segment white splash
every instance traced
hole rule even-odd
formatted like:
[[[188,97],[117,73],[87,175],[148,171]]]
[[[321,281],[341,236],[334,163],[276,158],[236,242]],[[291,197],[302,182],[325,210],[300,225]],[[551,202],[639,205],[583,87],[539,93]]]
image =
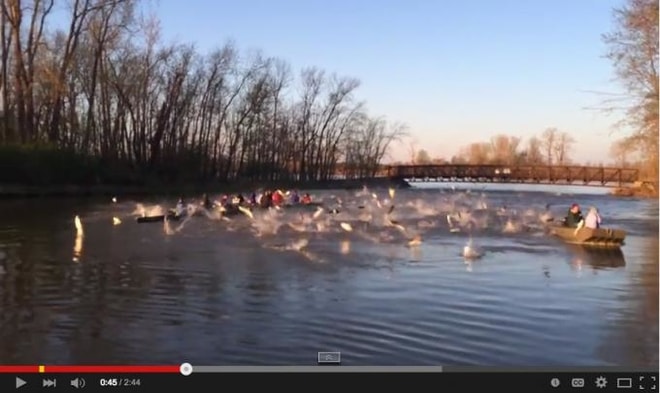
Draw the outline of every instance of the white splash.
[[[323,214],[324,210],[322,207],[318,207],[316,211],[314,213],[312,217],[315,221],[317,219]]]
[[[164,231],[166,235],[173,235],[175,232],[171,227],[167,216],[165,216],[163,221],[164,223]]]
[[[116,197],[112,197],[112,201],[113,203],[117,203],[117,198]]]
[[[74,223],[76,230],[76,235],[74,243],[73,252],[73,261],[78,262],[80,257],[82,253],[83,241],[84,233],[82,223],[78,215],[76,215],[74,219]]]
[[[121,220],[119,218],[115,217],[113,217],[113,225],[119,225],[121,224]]]
[[[242,206],[239,206],[238,209],[244,214],[251,219],[254,220],[254,216],[252,212],[248,209]]]
[[[302,238],[300,239],[292,242],[287,245],[286,248],[287,250],[300,251],[307,247],[309,243],[308,239]]]
[[[151,216],[164,215],[164,209],[160,205],[150,206],[148,207],[140,203],[138,203],[135,210],[130,215],[138,215],[144,217]]]
[[[348,240],[344,240],[340,242],[340,250],[341,254],[347,255],[348,254],[351,252],[351,242]]]
[[[412,239],[408,241],[407,245],[410,247],[416,247],[422,244],[422,240],[421,235],[414,235]]]
[[[78,235],[81,236],[83,235],[83,227],[80,219],[78,215],[76,215],[74,219],[74,224]]]
[[[395,195],[395,189],[393,188],[389,188],[389,193],[390,199],[394,199]]]
[[[521,228],[521,226],[510,219],[508,219],[504,226],[503,231],[505,233],[515,233],[520,232]]]
[[[477,249],[474,244],[472,239],[470,238],[467,244],[464,246],[462,256],[467,259],[476,259],[481,258],[483,254],[477,250]]]
[[[353,230],[352,226],[349,223],[343,222],[341,223],[340,224],[341,228],[345,230],[347,232],[352,232]]]

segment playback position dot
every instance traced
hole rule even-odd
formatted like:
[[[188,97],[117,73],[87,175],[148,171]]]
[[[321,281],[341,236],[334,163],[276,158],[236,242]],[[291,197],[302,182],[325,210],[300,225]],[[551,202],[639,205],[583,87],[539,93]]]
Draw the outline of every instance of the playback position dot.
[[[180,373],[185,376],[189,376],[192,373],[193,369],[191,364],[187,363],[183,363],[180,367]]]

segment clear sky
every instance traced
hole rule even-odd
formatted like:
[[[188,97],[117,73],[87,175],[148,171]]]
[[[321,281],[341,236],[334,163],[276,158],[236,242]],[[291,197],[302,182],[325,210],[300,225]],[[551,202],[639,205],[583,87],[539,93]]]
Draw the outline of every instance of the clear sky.
[[[200,51],[207,51],[231,39],[242,49],[262,49],[266,54],[286,59],[296,70],[310,65],[360,79],[362,84],[357,97],[367,102],[370,113],[406,123],[419,146],[427,149],[431,156],[450,158],[460,147],[473,142],[486,141],[498,132],[528,138],[551,126],[570,133],[578,140],[572,155],[576,161],[607,162],[608,147],[619,134],[611,134],[616,118],[586,108],[599,105],[605,99],[591,91],[616,92],[610,61],[603,58],[606,49],[600,37],[612,27],[612,8],[620,5],[622,0],[466,0],[462,1],[418,0],[231,0],[160,0],[152,7],[160,18],[164,39],[196,43]],[[407,146],[398,146],[392,150],[394,159],[408,159]]]

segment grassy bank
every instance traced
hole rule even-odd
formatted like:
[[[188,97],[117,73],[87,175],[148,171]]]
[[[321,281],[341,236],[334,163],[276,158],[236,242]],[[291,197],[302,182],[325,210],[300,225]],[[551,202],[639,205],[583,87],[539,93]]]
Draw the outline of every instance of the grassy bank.
[[[631,186],[623,187],[619,187],[612,190],[611,194],[615,196],[626,197],[659,198],[658,188],[658,184],[650,182],[637,182]]]
[[[313,190],[326,189],[358,189],[364,186],[373,188],[384,187],[411,187],[404,181],[394,181],[386,178],[300,182],[288,181],[272,182],[238,181],[227,183],[205,181],[197,174],[198,162],[172,162],[160,167],[149,170],[135,167],[127,163],[116,160],[105,160],[46,145],[0,145],[0,198],[51,196],[130,196],[165,195],[198,195],[202,193],[243,192],[266,188]]]
[[[14,198],[60,196],[142,196],[157,195],[186,196],[199,195],[203,193],[223,193],[246,192],[263,188],[278,189],[321,190],[340,189],[360,189],[365,186],[371,188],[407,188],[411,186],[404,181],[395,181],[385,178],[375,178],[377,179],[347,180],[336,180],[321,182],[276,182],[272,183],[256,182],[246,182],[202,184],[187,184],[171,185],[161,184],[149,186],[114,185],[44,185],[40,186],[28,185],[6,185],[0,184],[0,198]]]

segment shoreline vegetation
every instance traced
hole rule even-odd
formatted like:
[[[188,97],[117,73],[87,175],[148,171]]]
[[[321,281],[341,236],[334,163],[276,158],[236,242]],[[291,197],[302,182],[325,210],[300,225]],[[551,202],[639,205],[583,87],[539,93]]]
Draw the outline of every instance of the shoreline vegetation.
[[[658,198],[659,196],[658,184],[649,182],[637,182],[631,186],[621,187],[617,187],[612,190],[610,194],[614,196],[623,197],[630,197],[653,198]]]
[[[157,17],[141,13],[141,0],[110,1],[75,2],[65,16],[54,9],[52,1],[7,2],[0,12],[0,48],[3,55],[0,64],[0,186],[4,195],[103,193],[113,190],[135,193],[206,188],[234,188],[247,183],[264,187],[276,184],[321,185],[333,181],[334,174],[342,172],[349,179],[375,178],[392,142],[407,135],[407,126],[371,112],[358,95],[361,82],[355,78],[336,74],[311,66],[296,70],[286,61],[259,51],[242,51],[230,40],[204,53],[196,49],[194,43],[164,42]]]
[[[293,189],[309,191],[318,190],[334,190],[338,189],[355,190],[361,189],[366,186],[371,189],[388,188],[411,188],[410,184],[403,180],[395,180],[383,177],[377,178],[353,179],[337,179],[322,181],[308,181],[304,182],[286,181],[278,181],[266,183],[261,182],[257,183],[248,181],[241,182],[205,184],[153,184],[149,186],[123,185],[51,185],[47,186],[11,185],[0,185],[0,199],[39,197],[73,197],[96,196],[123,197],[132,196],[178,196],[182,195],[189,197],[206,193],[224,193],[243,192],[267,188],[288,190]]]

